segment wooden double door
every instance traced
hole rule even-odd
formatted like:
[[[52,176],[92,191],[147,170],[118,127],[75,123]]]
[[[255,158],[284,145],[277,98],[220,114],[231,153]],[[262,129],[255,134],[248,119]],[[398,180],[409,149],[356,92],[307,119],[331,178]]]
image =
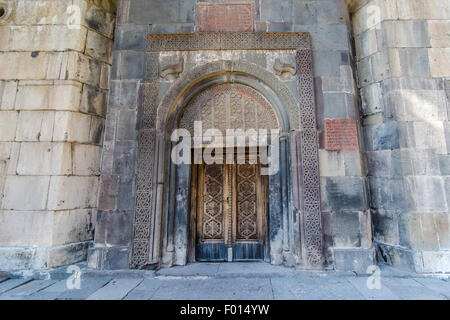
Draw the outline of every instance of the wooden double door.
[[[196,182],[194,195],[195,199],[194,213],[196,217],[196,230],[195,253],[197,261],[227,261],[264,260],[267,248],[267,177],[260,174],[260,164],[244,164],[225,164],[197,165],[195,170]]]

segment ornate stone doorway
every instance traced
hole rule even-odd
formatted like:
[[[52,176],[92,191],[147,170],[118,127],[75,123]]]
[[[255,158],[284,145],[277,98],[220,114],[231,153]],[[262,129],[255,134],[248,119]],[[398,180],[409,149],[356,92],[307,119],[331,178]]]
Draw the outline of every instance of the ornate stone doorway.
[[[208,168],[189,164],[176,164],[171,161],[171,154],[176,144],[171,138],[172,132],[179,127],[192,132],[192,124],[198,120],[202,121],[202,131],[214,128],[221,132],[227,129],[279,129],[278,141],[279,171],[266,177],[267,197],[262,191],[248,194],[259,204],[250,219],[238,216],[239,193],[231,189],[231,196],[236,205],[231,205],[231,219],[222,218],[222,243],[227,245],[226,251],[217,255],[200,254],[200,259],[235,259],[262,258],[274,264],[296,265],[309,268],[324,268],[318,161],[318,145],[314,98],[311,45],[309,35],[301,33],[218,33],[212,34],[149,35],[147,45],[146,77],[140,88],[141,102],[139,113],[139,128],[133,239],[130,261],[131,268],[144,268],[149,265],[171,266],[196,261],[197,240],[215,236],[219,233],[193,222],[192,199],[201,187],[195,184],[195,170],[206,173]],[[219,181],[223,188],[229,188],[229,183],[239,184],[244,169],[236,165],[220,169],[226,182]],[[264,179],[254,175],[253,183],[263,190]],[[245,241],[253,242],[252,249],[238,249]],[[268,222],[264,228],[264,213]],[[249,226],[256,223],[256,231]],[[222,201],[222,210],[228,209]],[[201,217],[206,217],[204,210]]]

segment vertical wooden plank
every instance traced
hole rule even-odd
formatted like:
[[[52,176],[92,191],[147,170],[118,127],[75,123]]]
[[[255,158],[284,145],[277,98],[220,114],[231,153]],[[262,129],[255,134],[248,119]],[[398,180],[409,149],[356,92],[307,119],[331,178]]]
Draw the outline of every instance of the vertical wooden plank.
[[[188,262],[195,262],[195,248],[196,244],[197,216],[197,204],[198,192],[197,188],[198,178],[198,165],[192,164],[191,167],[192,172],[191,173],[191,182],[190,187],[191,191],[190,210],[190,214],[189,229],[190,231],[188,249]]]
[[[198,187],[197,209],[197,244],[201,243],[203,239],[203,209],[204,211],[203,204],[203,197],[204,183],[205,165],[203,164],[198,166],[198,183],[197,187]]]
[[[261,176],[261,169],[259,164],[254,166],[256,166],[256,193],[257,215],[257,222],[258,234],[258,238],[261,243],[263,243],[264,236],[263,215],[263,194]]]
[[[232,195],[231,193],[232,199],[232,243],[236,242],[237,238],[237,213],[238,215],[237,209],[238,211],[237,204],[237,192],[238,194],[237,187],[237,166],[239,166],[235,163],[229,166],[232,168]]]
[[[268,182],[268,177],[263,175],[262,179],[263,191],[263,217],[264,225],[263,223],[264,229],[264,261],[269,262],[270,262],[270,255],[269,234],[269,217],[268,213],[269,203]]]
[[[230,166],[225,164],[223,167],[225,176],[224,177],[224,206],[225,232],[225,243],[227,244],[228,252],[228,262],[232,262],[232,246],[233,242],[232,235],[232,230],[233,220],[232,213],[233,215],[232,205],[233,201],[232,196],[232,185],[233,165]]]

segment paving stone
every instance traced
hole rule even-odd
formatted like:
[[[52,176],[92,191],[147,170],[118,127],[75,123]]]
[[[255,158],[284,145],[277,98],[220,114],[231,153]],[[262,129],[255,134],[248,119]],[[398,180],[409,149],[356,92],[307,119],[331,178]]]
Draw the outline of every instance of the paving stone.
[[[30,282],[30,280],[22,279],[11,279],[0,283],[0,294],[2,294],[8,291],[9,290],[13,289],[28,282]]]
[[[30,282],[29,282],[19,286],[13,289],[3,293],[2,296],[15,297],[23,296],[27,296],[44,289],[50,286],[56,282],[55,280],[35,280]]]
[[[363,300],[364,296],[352,286],[350,282],[345,278],[331,277],[324,276],[324,277],[285,278],[272,278],[271,281],[275,299],[290,300]]]
[[[95,292],[109,283],[113,279],[110,277],[98,277],[92,278],[94,277],[85,278],[84,279],[82,275],[80,289],[66,290],[57,296],[57,299],[62,300],[78,300],[85,299]]]
[[[196,263],[183,266],[176,266],[172,268],[163,268],[156,272],[156,276],[212,276],[217,275],[219,268],[220,264],[216,263]]]
[[[159,289],[163,281],[161,280],[150,279],[146,279],[142,282],[125,297],[124,300],[150,300],[158,289]]]
[[[35,292],[28,296],[23,297],[19,297],[20,299],[33,300],[55,300],[60,294],[69,289],[67,289],[66,280],[61,280],[63,281],[58,281],[42,290]]]
[[[414,280],[426,287],[440,294],[445,296],[448,299],[450,299],[450,283],[448,280],[444,280],[435,278],[414,278]]]
[[[273,298],[271,287],[269,279],[253,279],[243,278],[223,279],[205,278],[207,279],[183,280],[179,279],[175,280],[164,280],[160,287],[152,298],[152,300],[213,300],[217,299],[224,300],[268,300]]]
[[[140,284],[144,279],[113,279],[112,281],[89,296],[88,296],[86,300],[118,300],[123,299],[126,295]]]
[[[48,287],[42,290],[31,295],[29,299],[44,300],[67,300],[71,299],[78,300],[84,299],[105,285],[112,280],[112,278],[103,276],[99,277],[88,277],[82,276],[81,278],[80,289],[69,289],[67,283],[67,279],[59,281]]]
[[[296,270],[292,268],[287,268],[283,266],[272,265],[267,263],[251,263],[251,264],[244,262],[236,262],[230,263],[219,264],[218,276],[230,277],[241,276],[250,277],[255,276],[262,277],[260,276],[269,277],[275,275],[295,275]]]
[[[385,284],[393,293],[399,297],[404,300],[443,300],[444,298],[443,296],[428,288],[412,279],[390,278]]]
[[[369,289],[367,285],[368,277],[352,277],[347,279],[366,299],[371,300],[399,300],[400,298],[396,295],[385,285],[384,281],[389,281],[389,279],[385,279],[381,278],[381,285],[380,289]]]

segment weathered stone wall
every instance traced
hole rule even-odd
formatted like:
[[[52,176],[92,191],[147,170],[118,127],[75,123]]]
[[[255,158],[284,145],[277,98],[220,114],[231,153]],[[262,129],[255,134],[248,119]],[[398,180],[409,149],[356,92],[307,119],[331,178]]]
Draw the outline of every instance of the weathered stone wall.
[[[379,258],[395,265],[412,269],[418,272],[450,272],[450,226],[449,221],[450,191],[450,127],[449,120],[450,32],[450,0],[374,0],[369,1],[351,1],[358,68],[358,85],[361,93],[366,155],[369,184],[370,205],[372,214],[374,239],[379,246]]]
[[[258,31],[281,32],[286,31],[309,32],[312,37],[318,125],[320,136],[320,161],[323,217],[327,263],[331,268],[363,271],[374,259],[370,229],[371,224],[366,195],[365,173],[358,144],[351,147],[327,150],[325,138],[325,119],[351,119],[353,128],[357,130],[359,117],[354,80],[350,33],[351,27],[345,0],[325,0],[315,1],[287,0],[256,0],[247,2],[253,4],[254,18],[242,15],[237,22],[248,31]],[[95,248],[89,262],[92,267],[105,268],[128,268],[133,232],[130,222],[133,218],[135,190],[134,177],[134,165],[136,161],[139,88],[139,83],[153,72],[153,66],[146,66],[145,38],[148,33],[192,33],[199,30],[234,31],[235,26],[221,20],[224,16],[212,16],[219,21],[208,21],[207,17],[199,17],[197,4],[221,3],[225,1],[163,0],[122,0],[119,4],[111,84],[111,89],[102,162],[102,184],[100,193],[98,222],[95,239]],[[154,99],[161,100],[171,83],[162,83],[158,90],[150,91]],[[349,130],[355,134],[360,135],[359,131]],[[111,225],[122,226],[113,229]]]
[[[184,0],[120,0],[113,52],[115,0],[0,0],[0,7],[6,9],[0,17],[0,259],[0,268],[41,268],[67,264],[84,259],[96,224],[95,246],[90,265],[101,268],[128,268],[129,264],[135,196],[135,174],[139,93],[140,82],[159,72],[145,63],[152,60],[145,48],[147,33],[192,33],[200,31],[284,31],[309,32],[312,38],[317,112],[324,238],[327,263],[331,268],[364,271],[373,261],[372,235],[378,247],[379,259],[420,272],[450,271],[450,197],[449,50],[450,0],[250,0],[246,1]],[[247,3],[244,7],[251,7],[254,13],[250,16],[236,6],[225,16],[214,8],[199,10],[199,5],[224,2]],[[141,93],[159,102],[171,85],[167,81],[156,90],[150,89]],[[97,217],[97,193],[100,161],[102,173]],[[80,23],[73,11],[66,11],[72,4],[80,9]],[[68,19],[81,28],[67,28]],[[102,135],[106,116],[104,144]]]
[[[103,131],[106,111],[112,54],[115,14],[115,1],[111,0],[13,0],[0,2],[6,13],[0,19],[0,229],[0,269],[47,268],[78,262],[86,258],[88,245],[92,239],[96,213],[98,181]],[[69,21],[73,28],[67,27]]]

